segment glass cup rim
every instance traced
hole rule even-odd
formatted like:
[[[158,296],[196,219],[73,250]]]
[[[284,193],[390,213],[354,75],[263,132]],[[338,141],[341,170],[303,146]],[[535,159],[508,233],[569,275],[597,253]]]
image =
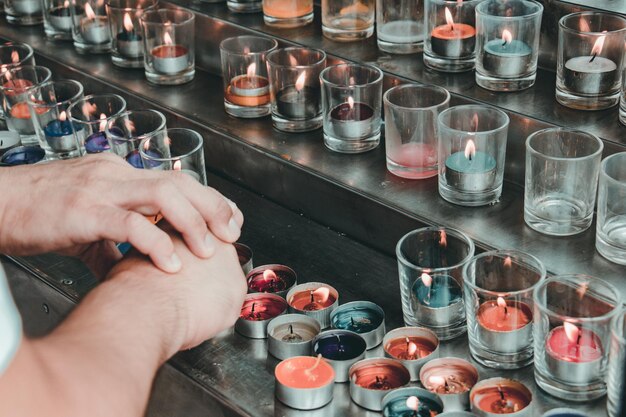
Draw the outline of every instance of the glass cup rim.
[[[448,90],[442,87],[436,85],[432,85],[409,83],[402,84],[389,88],[383,95],[383,102],[388,105],[394,108],[408,111],[413,110],[431,110],[443,105],[448,104],[451,96]],[[419,89],[436,90],[445,94],[445,98],[440,103],[429,106],[415,107],[402,106],[392,102],[389,98],[389,95],[393,92],[400,90],[409,89],[413,89],[415,88]]]
[[[607,181],[619,186],[626,187],[626,181],[621,181],[608,174],[606,171],[606,167],[611,160],[613,159],[626,158],[626,152],[619,152],[608,156],[601,162],[600,169],[600,177]]]
[[[431,0],[429,1],[433,4],[444,5],[450,5],[467,4],[471,5],[473,4],[477,4],[483,1],[484,0],[463,0],[461,3],[457,0]]]
[[[112,118],[106,123],[105,130],[107,137],[112,138],[120,142],[141,141],[146,138],[150,138],[154,136],[163,130],[166,126],[166,119],[164,115],[159,111],[152,109],[141,109],[139,110],[127,110],[117,115]],[[123,117],[127,117],[135,112],[135,114],[142,113],[150,113],[156,115],[160,120],[159,126],[151,132],[139,135],[133,136],[129,138],[122,136],[117,135],[111,132],[110,128],[112,124],[115,119]]]
[[[434,273],[443,272],[456,269],[469,261],[474,255],[475,245],[472,239],[462,231],[458,229],[446,227],[440,227],[432,226],[412,230],[401,237],[396,246],[396,254],[397,260],[406,266],[412,269],[428,269],[430,273]],[[468,255],[459,262],[459,263],[445,267],[427,267],[414,264],[405,258],[401,250],[402,244],[409,238],[419,233],[435,231],[441,231],[445,231],[447,236],[451,235],[457,238],[457,239],[465,241],[469,248]]]
[[[365,64],[351,63],[340,63],[342,64],[337,64],[326,67],[320,74],[320,79],[324,84],[335,87],[339,88],[343,88],[366,87],[372,85],[379,84],[382,80],[384,75],[382,71],[378,68],[372,65]],[[377,78],[375,80],[365,83],[359,84],[347,85],[335,83],[327,79],[327,75],[331,70],[339,67],[348,68],[352,67],[353,68],[365,69],[372,72],[377,74]]]
[[[556,318],[562,321],[568,320],[573,323],[593,323],[612,319],[615,315],[619,313],[621,309],[620,293],[614,285],[604,280],[585,274],[562,274],[549,277],[543,280],[540,285],[536,286],[533,292],[533,303],[542,313],[552,318]],[[567,278],[584,278],[588,281],[593,281],[598,285],[603,286],[611,292],[615,297],[616,303],[615,307],[608,312],[602,315],[593,317],[577,317],[569,316],[557,313],[550,309],[540,300],[538,295],[541,289],[554,282],[562,282],[571,283]]]
[[[615,34],[619,34],[621,32],[626,32],[626,18],[621,17],[621,16],[605,12],[597,11],[585,11],[583,12],[577,12],[568,14],[559,19],[559,27],[561,30],[576,34],[580,34],[600,36],[607,36]],[[566,25],[566,21],[570,19],[574,19],[574,17],[590,16],[593,15],[602,15],[622,22],[623,28],[604,32],[602,31],[583,31],[579,29],[572,28]]]
[[[534,12],[517,16],[506,16],[496,15],[490,14],[483,10],[487,4],[497,0],[486,0],[479,3],[476,7],[476,14],[485,17],[496,20],[508,21],[519,20],[531,19],[543,14],[544,8],[542,4],[535,0],[517,0],[523,3],[528,3],[533,4],[539,8]]]
[[[529,253],[514,249],[509,249],[505,250],[494,250],[481,253],[474,256],[463,266],[462,274],[465,285],[482,294],[486,294],[496,296],[501,296],[504,291],[499,291],[487,290],[475,284],[467,278],[470,266],[480,259],[488,256],[499,255],[513,255],[522,258],[528,258],[535,262],[537,268],[540,275],[539,279],[533,284],[523,289],[514,291],[506,291],[507,296],[517,296],[527,292],[531,292],[542,282],[546,279],[547,271],[543,262],[535,256]]]
[[[38,83],[28,87],[19,88],[19,90],[23,90],[21,94],[31,91],[35,88],[39,87],[43,83],[50,81],[52,74],[50,70],[46,67],[38,65],[22,65],[12,68],[8,68],[4,73],[0,74],[0,80],[6,77],[6,73],[13,73],[19,70],[28,69],[32,69],[36,72],[42,71],[41,73],[45,74],[44,79]],[[6,87],[2,84],[0,84],[0,91],[13,91],[17,89],[13,87]]]
[[[156,15],[169,14],[173,15],[175,14],[179,14],[183,15],[183,20],[179,22],[169,22],[167,26],[181,26],[189,23],[195,20],[195,14],[188,10],[181,8],[176,8],[172,9],[143,9],[146,11],[140,17],[141,23],[149,25],[164,25],[165,22],[159,22],[146,20],[151,16]]]
[[[299,69],[304,69],[317,66],[325,62],[327,57],[326,53],[322,50],[313,48],[301,47],[288,47],[286,48],[280,48],[274,49],[269,52],[266,57],[266,61],[274,67],[286,68]],[[279,53],[291,50],[305,51],[314,52],[320,54],[320,58],[315,62],[303,65],[291,65],[283,64],[273,61],[272,58]]]
[[[558,127],[552,127],[539,130],[529,135],[526,140],[526,149],[530,154],[542,156],[541,158],[553,161],[577,161],[590,160],[602,154],[604,146],[603,142],[595,135],[581,130]],[[588,155],[577,157],[559,157],[546,155],[540,152],[531,146],[530,141],[540,134],[546,133],[550,131],[562,131],[582,134],[589,137],[595,141],[595,143],[599,145],[598,149],[594,152]]]
[[[465,105],[461,105],[450,107],[441,112],[438,117],[438,123],[439,127],[449,131],[465,134],[471,133],[463,130],[453,128],[444,123],[443,119],[447,114],[472,108],[482,111],[487,111],[497,113],[500,117],[504,116],[504,123],[500,126],[490,130],[479,130],[475,132],[470,132],[479,135],[483,135],[492,134],[507,129],[510,123],[510,119],[506,112],[492,106],[477,104],[469,104]]]
[[[34,54],[34,51],[32,47],[25,43],[17,42],[15,43],[9,43],[0,45],[0,49],[21,47],[26,49],[27,53],[25,57],[20,59],[19,63],[1,63],[0,65],[4,65],[7,69],[14,68],[21,66],[22,62],[28,59],[33,58]]]
[[[614,337],[618,340],[621,345],[626,345],[626,333],[624,330],[624,322],[626,318],[626,307],[623,306],[617,310],[619,310],[617,316],[613,319],[613,323],[611,325],[611,332]],[[622,329],[618,332],[618,326],[621,326]]]
[[[79,90],[71,97],[67,99],[53,103],[38,103],[31,100],[31,96],[27,96],[27,101],[29,105],[35,108],[51,108],[58,107],[65,104],[71,103],[77,100],[80,96],[84,94],[84,88],[82,84],[75,80],[65,79],[63,80],[49,80],[37,86],[40,89],[50,85],[65,83],[73,84],[77,86]]]
[[[72,104],[67,110],[68,115],[68,119],[73,123],[77,123],[85,125],[92,125],[101,123],[103,121],[107,122],[121,113],[126,112],[126,102],[123,97],[117,94],[111,93],[105,93],[101,94],[93,94],[86,96]],[[104,97],[114,98],[116,100],[120,100],[123,105],[121,110],[113,114],[109,115],[104,119],[86,120],[77,119],[72,116],[72,110],[80,104],[95,98],[95,97],[99,98]]]
[[[220,42],[219,49],[229,55],[240,56],[255,56],[264,54],[268,54],[273,51],[277,49],[278,43],[276,39],[266,37],[250,35],[242,35],[240,36],[236,36],[230,37],[225,39]],[[244,51],[234,50],[230,49],[226,47],[226,43],[236,39],[249,39],[258,41],[260,40],[264,42],[270,42],[271,46],[267,49],[261,51],[251,52],[245,53]]]
[[[139,146],[139,150],[141,157],[151,161],[160,162],[174,161],[183,159],[193,154],[199,150],[203,148],[203,136],[198,132],[192,129],[184,128],[171,128],[173,129],[168,129],[167,134],[168,138],[172,132],[190,132],[197,140],[198,138],[198,143],[189,151],[184,154],[168,157],[154,157],[144,152],[146,143],[153,138],[149,137],[142,139]]]
[[[146,0],[146,3],[151,3],[144,7],[123,7],[116,5],[110,3],[115,2],[121,3],[129,0],[106,0],[105,5],[111,9],[118,11],[147,11],[154,10],[158,5],[158,0]],[[135,0],[136,3],[138,3],[142,0]]]

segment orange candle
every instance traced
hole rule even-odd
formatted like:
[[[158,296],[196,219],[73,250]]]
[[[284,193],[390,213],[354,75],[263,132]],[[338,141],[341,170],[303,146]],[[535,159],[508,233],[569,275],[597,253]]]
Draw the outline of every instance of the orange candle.
[[[287,19],[300,17],[308,14],[313,13],[313,0],[263,0],[263,13],[268,16],[280,19]]]
[[[335,372],[331,365],[319,355],[316,357],[298,356],[287,359],[277,365],[274,372],[276,380],[275,389],[277,399],[290,407],[305,410],[320,408],[332,400]]]
[[[475,44],[475,36],[476,32],[474,27],[468,24],[455,22],[449,9],[446,6],[445,13],[446,24],[435,27],[431,33],[431,48],[434,53],[440,56],[451,58],[458,58],[470,55],[474,52]]]
[[[516,330],[525,326],[532,321],[532,315],[529,305],[508,300],[506,301],[499,296],[497,300],[491,300],[484,303],[478,308],[477,316],[479,324],[489,330],[504,332]]]
[[[228,101],[236,105],[247,107],[255,107],[267,104],[270,102],[269,80],[265,77],[256,75],[257,66],[256,63],[251,63],[248,67],[245,75],[239,75],[232,78],[225,91],[225,96]]]

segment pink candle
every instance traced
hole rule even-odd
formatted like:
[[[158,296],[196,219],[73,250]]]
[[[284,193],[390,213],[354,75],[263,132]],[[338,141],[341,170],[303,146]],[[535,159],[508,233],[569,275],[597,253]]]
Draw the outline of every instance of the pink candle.
[[[390,147],[387,157],[395,164],[407,168],[425,168],[425,170],[420,172],[414,172],[402,170],[390,170],[391,173],[405,178],[418,179],[428,178],[437,175],[437,170],[438,158],[437,149],[433,146],[422,143],[407,143],[402,145]]]
[[[277,399],[283,403],[293,408],[305,410],[320,408],[332,400],[335,372],[331,365],[318,354],[318,357],[298,356],[284,360],[277,365],[274,372],[276,380],[275,390]]]
[[[602,345],[598,336],[592,330],[580,328],[573,324],[568,322],[564,322],[563,326],[556,327],[550,332],[547,342],[547,352],[556,358],[564,361],[577,363],[594,361],[600,359],[603,353]]]

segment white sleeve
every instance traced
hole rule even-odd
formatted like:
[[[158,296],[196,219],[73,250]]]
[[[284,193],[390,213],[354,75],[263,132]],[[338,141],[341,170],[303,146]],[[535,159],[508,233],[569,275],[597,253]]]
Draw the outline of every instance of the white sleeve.
[[[5,371],[18,349],[21,339],[22,332],[21,325],[21,319],[14,302],[7,282],[4,270],[0,263],[0,375]]]

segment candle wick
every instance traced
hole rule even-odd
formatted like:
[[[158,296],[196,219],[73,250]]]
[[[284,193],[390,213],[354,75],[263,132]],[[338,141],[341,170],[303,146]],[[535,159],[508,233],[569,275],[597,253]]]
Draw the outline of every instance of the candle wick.
[[[292,334],[293,334],[293,327],[290,323],[289,328],[289,333]]]
[[[582,332],[579,332],[578,336],[577,337],[577,341],[576,343],[579,348],[581,342]]]
[[[317,359],[312,367],[304,370],[306,371],[303,371],[307,374],[309,374],[318,367],[321,362],[322,358],[322,354],[318,354]]]
[[[590,63],[594,61],[597,55],[598,54],[594,53],[591,58],[589,62],[590,62]]]
[[[444,388],[446,392],[449,392],[450,388],[448,383],[447,378],[444,377]]]
[[[255,307],[256,303],[253,303],[252,306],[251,310],[251,314],[253,315],[255,311]]]
[[[505,401],[505,396],[500,385],[498,385],[497,388],[502,401]]]
[[[505,316],[508,315],[508,308],[506,305],[504,308],[504,314]]]
[[[310,302],[313,303],[314,303],[314,294],[312,290],[310,292]]]
[[[454,30],[454,25],[452,22],[450,25],[450,31],[453,32]]]
[[[355,326],[355,323],[353,317],[350,317],[351,325],[354,326]]]

